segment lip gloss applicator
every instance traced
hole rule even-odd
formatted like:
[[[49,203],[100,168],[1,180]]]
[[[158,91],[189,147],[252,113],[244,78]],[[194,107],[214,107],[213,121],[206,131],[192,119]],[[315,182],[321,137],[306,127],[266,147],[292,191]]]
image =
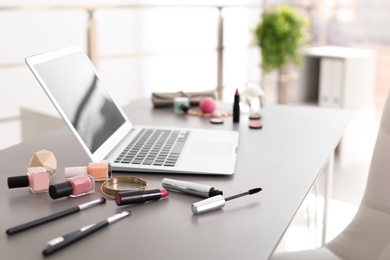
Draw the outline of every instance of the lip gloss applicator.
[[[192,204],[192,211],[195,215],[222,208],[225,206],[226,201],[227,201],[241,197],[247,195],[251,195],[259,192],[263,189],[261,188],[255,188],[245,192],[236,195],[225,198],[221,195],[218,195]]]

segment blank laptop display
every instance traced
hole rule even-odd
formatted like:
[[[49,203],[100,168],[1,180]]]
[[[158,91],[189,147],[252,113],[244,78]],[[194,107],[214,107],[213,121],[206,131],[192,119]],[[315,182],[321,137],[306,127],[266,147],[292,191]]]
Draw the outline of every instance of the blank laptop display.
[[[76,137],[85,151],[92,161],[107,161],[111,162],[113,170],[129,172],[163,172],[193,174],[231,175],[235,172],[236,157],[239,135],[237,131],[210,130],[189,128],[179,128],[152,126],[134,126],[116,102],[88,57],[79,45],[65,48],[27,57],[26,62],[29,67],[57,110]]]

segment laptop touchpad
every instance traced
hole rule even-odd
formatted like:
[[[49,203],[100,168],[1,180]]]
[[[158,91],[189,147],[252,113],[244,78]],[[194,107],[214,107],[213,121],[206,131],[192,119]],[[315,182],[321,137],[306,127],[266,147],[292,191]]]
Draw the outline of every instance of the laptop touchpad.
[[[192,145],[190,149],[190,154],[200,155],[215,156],[230,156],[232,145],[231,143],[219,142],[195,141]]]

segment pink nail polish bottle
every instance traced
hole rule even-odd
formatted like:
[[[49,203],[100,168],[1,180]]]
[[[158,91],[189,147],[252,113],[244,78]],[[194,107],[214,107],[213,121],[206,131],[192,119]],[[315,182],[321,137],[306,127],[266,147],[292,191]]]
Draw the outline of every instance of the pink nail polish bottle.
[[[29,167],[27,170],[27,174],[22,176],[16,176],[8,178],[8,186],[10,189],[15,188],[25,187],[29,187],[30,191],[35,194],[47,192],[51,183],[51,177],[52,172],[50,168],[45,166],[40,167]]]
[[[80,175],[69,178],[64,182],[52,185],[50,185],[49,190],[49,194],[52,199],[62,198],[68,196],[73,197],[77,197],[89,194],[94,193],[95,187],[95,182],[93,177],[89,175]]]
[[[79,175],[84,175],[88,174],[92,176],[93,177],[95,181],[104,181],[112,177],[112,171],[111,164],[108,162],[90,162],[88,166],[74,167],[66,167],[65,170],[65,178],[68,178]]]

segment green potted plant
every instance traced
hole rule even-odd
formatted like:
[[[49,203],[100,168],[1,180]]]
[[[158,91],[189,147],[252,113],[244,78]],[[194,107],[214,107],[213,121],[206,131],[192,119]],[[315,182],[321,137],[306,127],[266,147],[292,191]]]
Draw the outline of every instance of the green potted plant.
[[[271,11],[266,11],[262,14],[262,18],[260,22],[257,26],[254,32],[257,44],[260,48],[261,52],[261,67],[265,73],[275,70],[278,70],[278,80],[279,102],[283,104],[283,78],[287,72],[286,72],[288,64],[293,64],[300,65],[302,60],[302,54],[301,49],[307,44],[309,39],[308,35],[309,21],[293,7],[285,6],[279,6]]]

